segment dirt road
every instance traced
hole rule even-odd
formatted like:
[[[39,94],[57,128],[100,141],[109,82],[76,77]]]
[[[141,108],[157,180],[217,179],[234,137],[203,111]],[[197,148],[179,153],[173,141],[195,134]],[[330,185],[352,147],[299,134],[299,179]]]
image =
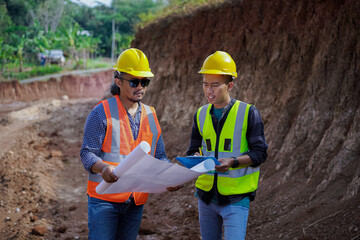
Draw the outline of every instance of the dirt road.
[[[91,99],[86,100],[64,100],[38,101],[26,108],[11,113],[1,119],[0,133],[1,145],[7,147],[1,149],[1,167],[0,174],[2,183],[0,215],[5,217],[0,223],[1,235],[6,239],[87,239],[86,198],[86,174],[83,169],[78,154],[81,142],[81,128],[77,127],[84,123],[84,114],[95,101]]]
[[[98,101],[97,99],[67,100],[61,99],[35,101],[29,106],[3,116],[0,120],[0,142],[2,147],[0,151],[1,161],[0,178],[3,186],[0,191],[0,215],[4,216],[0,224],[0,233],[1,239],[87,239],[87,203],[86,188],[87,174],[83,168],[79,156],[83,132],[83,126],[88,113]],[[198,239],[197,212],[195,198],[189,193],[193,192],[193,183],[188,183],[186,187],[174,195],[169,193],[151,195],[145,209],[143,221],[138,239]]]

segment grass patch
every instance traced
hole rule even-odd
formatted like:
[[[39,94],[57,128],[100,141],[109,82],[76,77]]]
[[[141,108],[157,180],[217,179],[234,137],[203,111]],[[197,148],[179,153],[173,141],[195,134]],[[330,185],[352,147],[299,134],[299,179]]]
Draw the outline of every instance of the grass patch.
[[[16,80],[20,81],[25,79],[47,75],[58,73],[63,73],[70,72],[75,69],[71,66],[65,64],[65,66],[61,67],[58,65],[50,65],[41,66],[28,64],[24,64],[23,71],[19,73],[19,68],[18,64],[12,64],[7,65],[4,73],[0,75],[0,81],[7,81]],[[110,68],[114,67],[109,58],[102,58],[100,57],[95,59],[88,59],[87,62],[86,69],[105,68]],[[82,64],[82,60],[77,64]]]
[[[50,74],[58,73],[62,71],[62,67],[55,65],[47,65],[45,66],[33,66],[26,69],[30,69],[29,70],[25,70],[22,72],[14,71],[14,69],[10,69],[2,74],[2,79],[7,80],[21,80],[38,76],[42,76]]]
[[[110,59],[106,58],[96,58],[94,59],[88,59],[87,62],[87,69],[102,68],[112,68],[113,66]]]

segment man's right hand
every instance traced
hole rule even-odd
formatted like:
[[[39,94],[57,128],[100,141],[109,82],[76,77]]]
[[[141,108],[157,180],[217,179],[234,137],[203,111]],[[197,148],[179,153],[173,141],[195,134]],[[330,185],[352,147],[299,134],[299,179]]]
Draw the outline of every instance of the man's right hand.
[[[101,171],[102,177],[106,182],[111,183],[115,182],[119,179],[118,178],[114,173],[115,166],[109,165],[102,167],[102,173]]]
[[[111,183],[116,182],[118,179],[116,175],[113,172],[116,166],[112,165],[109,164],[102,161],[98,161],[91,167],[91,171],[94,173],[101,173],[102,175],[102,177],[106,182]]]

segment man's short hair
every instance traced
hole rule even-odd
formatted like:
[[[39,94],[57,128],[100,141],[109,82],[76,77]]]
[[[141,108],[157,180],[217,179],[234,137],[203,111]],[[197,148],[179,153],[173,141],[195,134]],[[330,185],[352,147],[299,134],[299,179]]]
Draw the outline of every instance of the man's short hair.
[[[115,82],[115,78],[121,79],[122,72],[116,71],[114,71],[113,77],[114,75],[114,80],[111,84],[110,87],[110,91],[112,95],[119,95],[120,93],[120,89],[116,84]]]
[[[225,75],[226,83],[227,84],[231,82],[235,79],[235,77],[231,75]]]

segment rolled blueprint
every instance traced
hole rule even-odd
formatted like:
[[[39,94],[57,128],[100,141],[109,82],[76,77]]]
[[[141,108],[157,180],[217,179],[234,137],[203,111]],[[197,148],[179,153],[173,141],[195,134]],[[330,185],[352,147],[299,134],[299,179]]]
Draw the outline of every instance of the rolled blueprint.
[[[144,157],[150,152],[151,148],[149,144],[145,141],[143,141],[123,160],[114,170],[114,174],[118,177],[119,177],[137,162]]]
[[[150,152],[151,148],[149,144],[145,141],[143,141],[123,160],[122,160],[120,164],[114,169],[114,173],[118,178],[136,163]],[[103,194],[112,184],[113,183],[107,183],[107,182],[103,180],[96,188],[96,192],[99,194]]]

